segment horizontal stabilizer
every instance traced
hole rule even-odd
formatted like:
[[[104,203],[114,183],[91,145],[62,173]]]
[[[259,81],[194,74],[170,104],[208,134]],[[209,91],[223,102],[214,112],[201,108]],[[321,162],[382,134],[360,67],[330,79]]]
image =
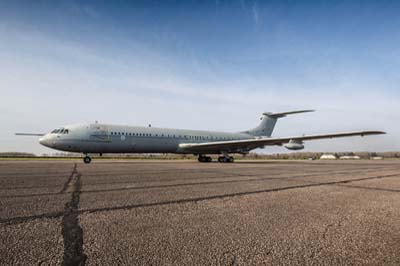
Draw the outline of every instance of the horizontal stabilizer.
[[[286,115],[302,113],[310,112],[314,112],[316,110],[299,110],[297,111],[293,111],[278,113],[273,113],[267,112],[263,113],[263,115],[273,118],[278,118],[285,117]]]
[[[22,136],[43,136],[46,134],[38,133],[15,133],[15,135]]]

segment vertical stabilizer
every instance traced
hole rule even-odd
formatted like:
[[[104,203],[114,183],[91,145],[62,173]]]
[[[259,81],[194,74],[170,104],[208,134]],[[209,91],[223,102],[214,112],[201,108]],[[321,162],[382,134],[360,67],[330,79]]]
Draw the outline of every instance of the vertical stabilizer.
[[[300,110],[298,111],[294,111],[279,113],[274,113],[266,112],[262,114],[261,123],[256,127],[247,131],[243,132],[254,136],[264,136],[269,137],[271,136],[274,129],[276,123],[278,119],[286,116],[292,114],[302,113],[309,112],[314,112],[314,110]]]

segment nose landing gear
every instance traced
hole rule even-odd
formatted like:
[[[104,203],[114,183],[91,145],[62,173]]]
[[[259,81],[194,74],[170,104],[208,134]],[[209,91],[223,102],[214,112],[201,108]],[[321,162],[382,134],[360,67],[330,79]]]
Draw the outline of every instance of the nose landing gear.
[[[83,159],[83,160],[85,164],[89,164],[91,161],[91,156],[90,158],[87,154]]]

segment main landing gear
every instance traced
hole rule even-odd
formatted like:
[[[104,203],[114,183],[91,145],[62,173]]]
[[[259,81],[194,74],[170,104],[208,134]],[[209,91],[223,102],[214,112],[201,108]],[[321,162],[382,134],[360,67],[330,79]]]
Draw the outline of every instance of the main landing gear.
[[[226,155],[218,157],[218,162],[223,163],[232,163],[234,162],[234,158],[233,157],[228,155]],[[212,160],[213,159],[209,156],[199,155],[198,160],[200,162],[211,162]]]
[[[213,159],[209,156],[199,155],[198,160],[200,162],[211,162],[212,160]]]
[[[218,162],[225,163],[232,163],[234,162],[234,158],[231,156],[222,156],[218,157]]]
[[[91,157],[88,156],[88,155],[85,155],[84,159],[83,157],[83,160],[85,164],[89,164],[91,161],[92,160]]]

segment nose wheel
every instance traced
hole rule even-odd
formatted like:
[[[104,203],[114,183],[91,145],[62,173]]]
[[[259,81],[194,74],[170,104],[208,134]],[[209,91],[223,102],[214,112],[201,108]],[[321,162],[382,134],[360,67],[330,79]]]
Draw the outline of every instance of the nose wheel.
[[[86,155],[83,159],[83,160],[85,164],[89,164],[91,161],[92,160],[91,157],[90,157]]]

